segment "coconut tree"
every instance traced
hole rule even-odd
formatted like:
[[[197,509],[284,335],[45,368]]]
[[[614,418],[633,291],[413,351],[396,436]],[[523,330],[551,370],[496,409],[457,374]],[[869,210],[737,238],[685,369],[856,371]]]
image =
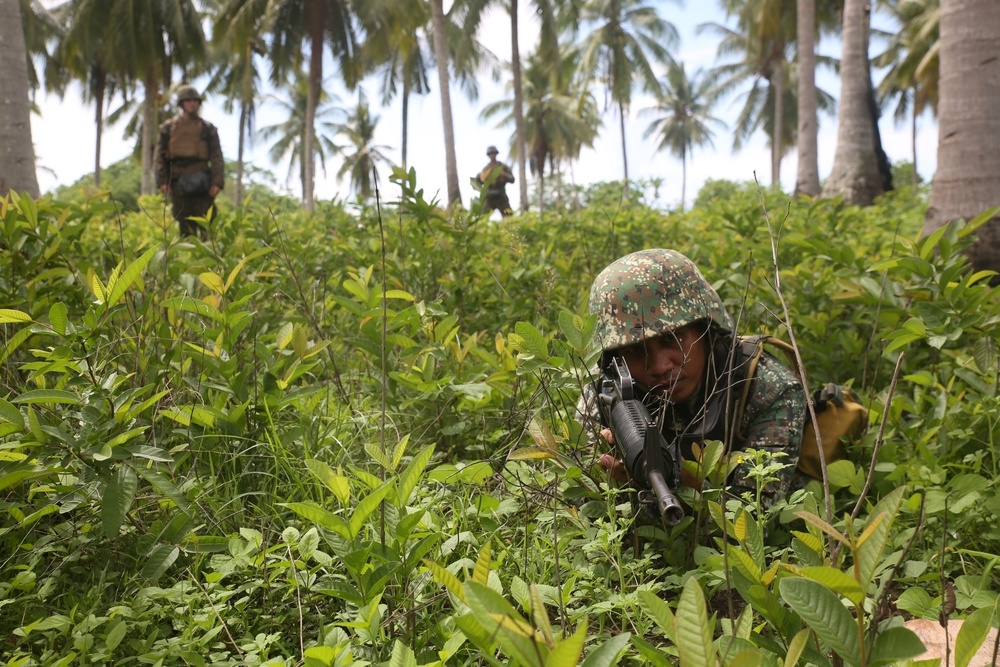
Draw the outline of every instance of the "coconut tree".
[[[710,80],[699,70],[689,79],[686,73],[684,63],[677,63],[670,67],[663,92],[658,96],[656,104],[641,111],[641,114],[656,116],[644,133],[644,137],[659,137],[658,150],[667,150],[682,161],[682,190],[681,209],[685,207],[686,191],[686,173],[687,161],[696,146],[712,145],[713,132],[710,125],[725,129],[725,123],[710,113],[716,99]]]
[[[1000,4],[992,0],[941,0],[940,35],[939,132],[937,165],[923,230],[927,235],[946,223],[959,219],[968,220],[992,207],[1000,205],[1000,67]],[[977,241],[968,254],[975,268],[1000,271],[1000,217],[995,217],[980,229]]]
[[[527,150],[526,145],[527,140],[525,127],[523,77],[520,52],[520,39],[518,26],[520,6],[519,0],[469,0],[466,11],[468,16],[466,28],[470,34],[478,34],[482,20],[488,8],[495,5],[504,6],[509,13],[511,24],[511,68],[514,102],[512,109],[516,128],[512,153],[517,159],[521,210],[527,210],[528,204],[526,169]],[[540,28],[540,42],[535,55],[555,65],[560,61],[557,21],[558,4],[552,0],[534,0],[527,4],[533,11]]]
[[[229,113],[239,105],[238,151],[236,165],[236,177],[234,201],[237,207],[242,206],[243,198],[244,156],[247,143],[254,134],[256,113],[256,100],[260,98],[262,78],[259,67],[266,54],[265,42],[259,37],[264,31],[265,15],[239,12],[242,7],[241,0],[231,0],[219,6],[213,24],[212,76],[206,90],[222,93],[225,97],[223,107]]]
[[[371,114],[365,96],[360,94],[356,108],[349,113],[345,122],[332,125],[342,143],[340,151],[343,160],[343,164],[337,174],[338,181],[345,176],[349,176],[352,190],[364,199],[369,199],[374,191],[373,169],[380,164],[389,166],[391,162],[385,154],[388,147],[374,143],[379,116]]]
[[[282,122],[260,128],[259,135],[263,141],[275,140],[268,153],[272,163],[278,164],[287,160],[289,165],[286,177],[286,186],[294,174],[298,176],[303,193],[308,186],[306,178],[306,164],[310,158],[306,150],[306,136],[309,132],[306,109],[309,104],[309,91],[310,83],[307,77],[299,77],[287,90],[289,98],[270,96],[269,100],[285,113],[286,119]],[[320,99],[320,104],[313,114],[314,155],[319,161],[325,175],[326,159],[339,152],[340,148],[332,138],[336,131],[336,122],[332,117],[342,115],[342,111],[328,93],[322,92]]]
[[[454,126],[450,95],[449,55],[447,45],[447,21],[443,7],[443,0],[430,0],[432,12],[433,38],[433,45],[438,75],[439,91],[441,102],[443,131],[444,135],[448,200],[449,206],[461,204],[455,146]]]
[[[869,16],[865,0],[845,0],[843,16],[843,42],[840,74],[841,88],[837,143],[832,171],[825,183],[822,193],[824,197],[842,196],[847,203],[864,206],[870,205],[884,190],[876,153],[876,139],[870,103],[871,94],[868,55]]]
[[[623,194],[628,198],[628,165],[625,132],[625,118],[630,108],[635,81],[640,81],[648,92],[656,93],[660,86],[654,64],[668,64],[673,61],[669,50],[678,44],[678,34],[674,25],[662,19],[652,5],[643,4],[643,0],[588,0],[580,7],[580,19],[586,33],[579,46],[581,53],[580,67],[587,77],[599,79],[605,87],[609,97],[618,108],[620,124],[624,175]]]
[[[0,98],[0,196],[4,196],[11,190],[26,192],[33,197],[37,197],[39,193],[31,131],[27,55],[19,0],[0,0],[0,91],[4,91]]]
[[[573,74],[577,67],[576,52],[569,52],[555,65],[537,52],[528,58],[523,77],[524,127],[531,173],[539,177],[539,203],[544,206],[546,165],[558,175],[563,162],[577,159],[583,146],[592,146],[601,124],[599,111],[594,97]],[[516,102],[514,98],[507,98],[487,105],[480,114],[484,121],[499,117],[498,127],[515,125],[515,132],[511,137],[512,155],[517,150],[516,143],[517,139],[515,114]]]
[[[898,125],[908,118],[911,123],[911,133],[914,185],[919,181],[917,151],[917,117],[926,110],[936,115],[938,96],[939,64],[939,37],[940,5],[938,0],[883,0],[881,5],[897,22],[900,29],[893,33],[877,33],[888,41],[884,51],[873,59],[875,66],[888,68],[877,88],[880,104],[885,105],[894,103],[893,117]]]
[[[76,80],[82,83],[82,101],[94,104],[95,144],[93,181],[96,188],[101,184],[101,152],[105,122],[105,106],[118,92],[131,93],[132,82],[126,77],[130,64],[125,61],[113,44],[117,37],[109,32],[111,3],[97,3],[84,0],[70,0],[52,9],[52,13],[64,28],[58,38],[50,64],[46,71],[46,83],[62,96],[71,81]]]
[[[796,196],[804,196],[817,197],[820,193],[820,186],[818,170],[818,114],[815,75],[816,63],[815,42],[817,34],[816,7],[816,0],[797,0],[796,25],[798,76],[797,97],[797,174],[794,192]]]

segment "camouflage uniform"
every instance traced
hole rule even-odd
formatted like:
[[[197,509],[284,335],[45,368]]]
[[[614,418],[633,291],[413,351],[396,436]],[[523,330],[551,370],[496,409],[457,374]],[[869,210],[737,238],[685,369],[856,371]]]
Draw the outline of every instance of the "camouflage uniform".
[[[515,179],[511,170],[507,165],[496,160],[497,150],[495,146],[490,146],[487,151],[490,161],[480,172],[474,180],[481,185],[489,182],[484,201],[484,210],[488,211],[499,210],[504,217],[510,216],[511,212],[510,202],[505,190],[507,183],[514,183]]]
[[[182,112],[161,125],[155,153],[155,174],[157,187],[168,185],[171,198],[173,216],[178,221],[182,237],[197,234],[205,239],[208,231],[188,218],[206,216],[216,199],[207,191],[195,194],[182,195],[177,180],[183,175],[203,171],[208,175],[208,186],[224,187],[224,161],[217,129],[214,125],[199,117],[187,118]],[[201,99],[191,86],[183,86],[178,93],[179,103],[187,99]]]
[[[786,455],[779,460],[787,466],[779,474],[779,480],[765,488],[766,504],[787,494],[798,457],[806,412],[806,397],[796,376],[766,351],[761,357],[753,377],[740,424],[734,423],[747,377],[748,356],[733,335],[734,325],[719,297],[692,262],[677,251],[656,249],[637,252],[615,261],[596,278],[590,294],[590,311],[599,317],[594,341],[603,351],[602,368],[617,350],[700,321],[707,325],[709,352],[699,388],[687,399],[674,403],[653,395],[646,400],[668,443],[676,443],[683,458],[692,457],[692,444],[714,439],[727,444],[730,452],[753,448]],[[597,445],[602,425],[596,403],[598,388],[597,383],[586,387],[579,408],[581,420]],[[750,463],[741,463],[727,479],[733,493],[756,489],[756,481],[748,477]]]

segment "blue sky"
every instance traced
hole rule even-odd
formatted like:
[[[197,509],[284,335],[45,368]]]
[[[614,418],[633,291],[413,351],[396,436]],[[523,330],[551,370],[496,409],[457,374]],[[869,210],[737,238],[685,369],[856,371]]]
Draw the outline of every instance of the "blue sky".
[[[43,115],[32,117],[32,131],[38,157],[40,186],[44,192],[92,171],[94,143],[93,110],[82,105],[78,90],[70,90],[64,99],[40,94],[37,101]],[[510,161],[506,154],[512,128],[496,128],[494,122],[479,119],[482,107],[507,96],[502,83],[494,84],[484,73],[477,101],[470,101],[454,86],[452,92],[459,177],[464,202],[468,203],[474,193],[468,179],[485,164],[485,146],[495,144],[501,148],[501,159]],[[688,165],[687,196],[689,203],[707,178],[753,180],[755,174],[762,183],[770,183],[770,159],[766,138],[760,132],[738,153],[731,152],[732,133],[719,129],[712,148],[697,149]],[[427,194],[446,198],[443,134],[437,88],[428,95],[411,99],[408,158]],[[663,178],[657,204],[676,207],[681,197],[681,162],[666,153],[656,153],[654,141],[641,137],[652,119],[639,113],[654,102],[641,94],[635,98],[625,125],[630,178]],[[690,72],[716,64],[716,39],[710,35],[696,35],[696,25],[706,22],[726,23],[725,16],[714,2],[691,0],[683,6],[669,2],[657,2],[661,16],[675,24],[682,39],[677,54]],[[616,109],[610,108],[604,115],[605,125],[593,149],[586,150],[566,177],[580,184],[619,179],[622,175],[621,140]],[[400,160],[401,110],[399,101],[379,109],[377,84],[372,80],[364,85],[372,111],[380,116],[377,142],[390,147],[387,154],[396,161]],[[237,145],[237,117],[223,112],[220,100],[209,98],[201,114],[219,127],[224,152],[228,159],[235,158]],[[912,159],[908,123],[898,128],[891,117],[884,117],[880,124],[884,146],[892,162]],[[510,59],[509,16],[498,11],[487,20],[480,38],[502,60]],[[919,118],[918,151],[920,170],[925,178],[932,175],[936,162],[937,127],[932,117]],[[836,141],[836,118],[820,116],[819,158],[821,178],[830,172]],[[348,182],[337,183],[338,160],[328,160],[326,175],[317,173],[316,195],[321,198],[348,197]],[[126,156],[132,147],[121,139],[122,126],[106,128],[101,162],[105,166]],[[268,146],[259,141],[249,150],[248,163],[274,172],[283,188],[288,164],[272,165],[267,157]],[[533,47],[537,34],[529,12],[521,10],[521,50],[526,53]],[[721,102],[714,113],[732,126],[741,103],[735,96]],[[276,106],[265,101],[258,110],[257,128],[283,120]],[[793,188],[796,172],[794,151],[782,161],[782,185],[787,192]],[[830,72],[819,72],[817,85],[839,97],[839,78]],[[827,39],[820,43],[818,53],[837,56],[840,43]],[[355,95],[341,89],[335,91],[344,107],[354,104]],[[298,196],[298,183],[293,179],[288,185],[289,193]],[[392,199],[391,186],[383,176],[382,189]],[[873,20],[875,26],[890,27],[877,14]]]

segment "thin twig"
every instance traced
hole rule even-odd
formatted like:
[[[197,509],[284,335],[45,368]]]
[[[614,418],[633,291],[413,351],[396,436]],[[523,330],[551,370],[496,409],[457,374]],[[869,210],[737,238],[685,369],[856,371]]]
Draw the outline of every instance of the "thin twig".
[[[292,569],[292,576],[295,587],[296,595],[296,606],[298,615],[299,627],[299,635],[300,655],[304,656],[304,622],[300,589],[294,557],[291,551],[290,545],[286,545],[286,549]]]
[[[774,286],[775,292],[782,306],[784,317],[784,322],[794,354],[800,381],[805,392],[808,412],[816,437],[821,469],[827,523],[833,523],[832,499],[830,490],[826,459],[814,403],[810,392],[807,378],[799,347],[796,340],[787,303],[781,290],[780,275],[777,252],[777,239],[773,230],[760,185],[754,171],[754,177],[758,191],[758,195],[769,234],[774,274]],[[834,539],[828,536],[828,540],[831,552],[834,548]]]
[[[209,604],[209,607],[219,623],[221,624],[223,630],[228,638],[230,643],[242,660],[244,655],[230,632],[228,626],[216,609],[206,590],[202,587],[200,583],[189,568],[184,569],[189,576],[205,597]]]
[[[875,443],[869,470],[864,486],[859,496],[851,515],[852,520],[858,517],[865,498],[871,487],[881,447],[884,443],[884,433],[888,420],[892,400],[901,370],[904,353],[900,351],[890,383],[885,401],[884,409]]]

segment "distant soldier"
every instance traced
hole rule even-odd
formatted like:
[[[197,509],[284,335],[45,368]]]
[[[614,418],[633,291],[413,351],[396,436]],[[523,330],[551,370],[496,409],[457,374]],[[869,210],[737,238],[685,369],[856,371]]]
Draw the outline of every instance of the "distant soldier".
[[[224,163],[217,128],[197,115],[203,98],[193,86],[184,84],[177,89],[177,101],[181,112],[160,126],[158,143],[156,149],[156,184],[165,195],[170,194],[173,216],[180,224],[180,232],[183,237],[198,234],[203,240],[207,238],[207,230],[189,218],[206,216],[217,195],[224,187]]]
[[[515,181],[514,177],[510,168],[497,160],[498,149],[491,145],[486,152],[490,159],[489,163],[482,169],[475,179],[479,185],[487,184],[484,209],[492,213],[493,210],[499,210],[504,217],[510,216],[512,212],[509,200],[505,190],[507,184]]]

